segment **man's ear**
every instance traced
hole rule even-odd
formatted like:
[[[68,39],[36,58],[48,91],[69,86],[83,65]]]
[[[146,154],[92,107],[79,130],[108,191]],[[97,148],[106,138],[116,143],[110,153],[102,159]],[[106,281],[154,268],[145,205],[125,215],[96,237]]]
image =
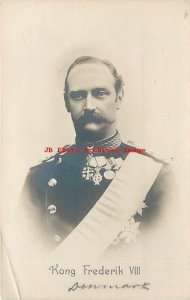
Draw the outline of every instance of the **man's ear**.
[[[65,101],[65,105],[67,112],[71,113],[70,112],[70,108],[69,105],[67,101]]]
[[[122,101],[124,96],[124,90],[123,89],[119,89],[121,90],[117,93],[116,104],[116,109],[119,110],[121,106]]]
[[[70,106],[69,105],[67,96],[64,94],[65,105],[67,112],[70,112]]]

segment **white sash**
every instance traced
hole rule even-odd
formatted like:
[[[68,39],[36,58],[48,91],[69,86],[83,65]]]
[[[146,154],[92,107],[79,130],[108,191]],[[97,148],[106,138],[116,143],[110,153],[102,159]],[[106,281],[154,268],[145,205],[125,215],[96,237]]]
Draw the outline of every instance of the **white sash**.
[[[116,176],[104,193],[91,210],[72,232],[68,236],[56,249],[52,254],[52,258],[75,259],[73,260],[84,259],[91,259],[92,260],[98,258],[112,242],[129,220],[136,212],[141,205],[158,174],[163,164],[154,160],[146,156],[135,153],[129,153],[121,168],[117,173]]]

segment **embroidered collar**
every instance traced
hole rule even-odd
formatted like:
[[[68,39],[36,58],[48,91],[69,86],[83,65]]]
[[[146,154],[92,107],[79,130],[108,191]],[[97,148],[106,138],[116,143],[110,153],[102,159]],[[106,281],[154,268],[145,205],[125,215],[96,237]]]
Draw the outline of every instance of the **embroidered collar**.
[[[95,141],[87,143],[82,141],[77,137],[76,138],[76,144],[80,147],[92,147],[109,148],[116,148],[120,146],[121,144],[121,139],[119,134],[117,130],[116,133],[110,137],[109,137],[105,139]]]

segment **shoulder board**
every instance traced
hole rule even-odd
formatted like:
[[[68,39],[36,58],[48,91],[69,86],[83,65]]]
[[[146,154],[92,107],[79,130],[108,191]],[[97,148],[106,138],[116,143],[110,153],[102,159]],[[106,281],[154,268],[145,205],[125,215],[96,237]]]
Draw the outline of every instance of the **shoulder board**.
[[[55,162],[57,164],[58,164],[62,161],[60,156],[62,156],[68,152],[58,152],[56,153],[55,153],[52,155],[48,157],[43,158],[45,159],[40,160],[35,164],[30,167],[30,170],[37,167],[42,165],[46,163]],[[73,146],[74,145],[67,145],[69,144],[66,145],[62,148],[69,148]]]
[[[67,153],[67,151],[61,151],[61,149],[70,148],[71,148],[75,145],[74,144],[72,145],[68,144],[66,145],[62,147],[61,146],[60,152],[59,152],[56,154],[62,156]]]
[[[143,150],[142,152],[138,151],[143,155],[145,155],[152,158],[156,161],[166,164],[170,164],[171,162],[171,158],[164,158],[159,155],[151,150],[150,149],[146,149],[145,147],[138,145],[135,143],[131,141],[127,141],[126,144],[131,147],[134,148],[138,149]]]
[[[56,154],[54,155],[49,157],[43,158],[45,159],[40,160],[35,164],[30,167],[30,170],[37,167],[42,165],[47,162],[51,162],[55,160],[55,158]]]

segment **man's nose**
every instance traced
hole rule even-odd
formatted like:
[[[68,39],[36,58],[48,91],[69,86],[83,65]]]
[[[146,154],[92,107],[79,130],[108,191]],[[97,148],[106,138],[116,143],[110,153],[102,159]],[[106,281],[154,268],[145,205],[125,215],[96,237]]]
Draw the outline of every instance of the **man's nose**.
[[[96,106],[94,104],[94,100],[92,94],[89,92],[87,95],[86,100],[86,104],[84,108],[88,110],[95,110],[96,108]]]

